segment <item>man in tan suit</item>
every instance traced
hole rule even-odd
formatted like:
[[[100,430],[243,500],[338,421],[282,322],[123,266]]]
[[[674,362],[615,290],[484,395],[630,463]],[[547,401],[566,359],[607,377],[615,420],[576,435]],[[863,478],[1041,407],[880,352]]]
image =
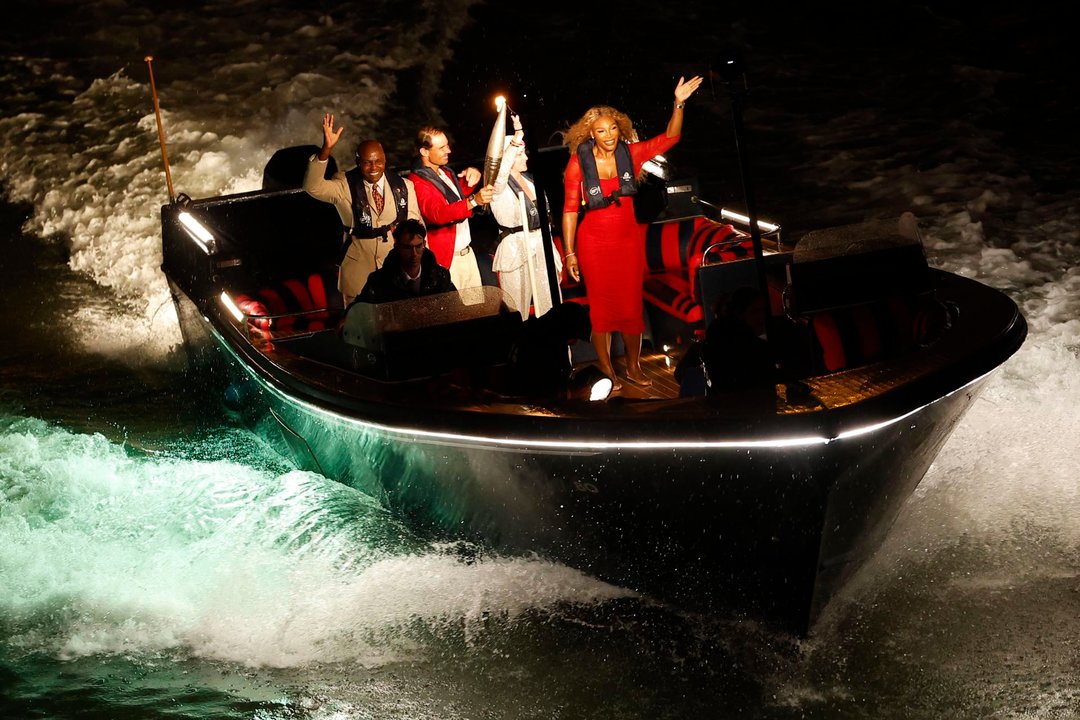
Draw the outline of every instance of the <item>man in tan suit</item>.
[[[311,157],[302,186],[311,196],[334,205],[346,230],[346,246],[339,273],[338,286],[347,307],[364,286],[371,272],[381,267],[393,244],[393,227],[408,218],[422,222],[414,186],[410,180],[393,173],[387,176],[385,153],[380,143],[374,140],[363,141],[358,147],[356,153],[357,168],[346,173],[338,172],[329,180],[325,179],[326,163],[344,128],[333,129],[334,117],[328,113],[323,120],[323,144],[318,154]]]

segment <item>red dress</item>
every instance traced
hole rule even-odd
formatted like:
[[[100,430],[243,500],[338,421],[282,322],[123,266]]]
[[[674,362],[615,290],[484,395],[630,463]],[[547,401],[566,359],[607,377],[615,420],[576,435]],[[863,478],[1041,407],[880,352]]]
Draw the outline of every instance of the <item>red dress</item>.
[[[619,197],[619,204],[612,203],[605,208],[585,211],[577,227],[575,248],[581,273],[588,295],[590,316],[593,332],[619,331],[631,334],[643,333],[643,286],[646,263],[645,252],[645,227],[635,220],[632,196]],[[583,179],[578,158],[574,152],[564,174],[564,212],[578,213],[581,203]],[[661,135],[646,141],[629,144],[636,177],[645,161],[668,150],[678,142],[679,136],[671,138]],[[608,196],[619,187],[618,178],[600,180],[603,195]]]

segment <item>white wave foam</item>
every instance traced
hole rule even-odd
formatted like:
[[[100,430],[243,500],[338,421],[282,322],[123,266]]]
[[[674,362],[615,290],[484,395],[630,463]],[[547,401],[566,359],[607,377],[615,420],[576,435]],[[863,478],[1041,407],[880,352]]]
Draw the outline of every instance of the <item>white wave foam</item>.
[[[553,611],[567,604],[595,604],[630,593],[551,562],[526,558],[486,558],[467,563],[449,550],[418,541],[367,497],[322,477],[300,472],[276,475],[229,462],[203,462],[133,456],[99,436],[75,435],[34,420],[0,421],[0,617],[11,634],[0,641],[12,648],[70,658],[98,654],[138,654],[172,651],[260,666],[292,666],[318,662],[353,661],[375,666],[417,651],[406,631],[418,623],[430,631],[481,632],[486,617],[513,619],[528,611]]]
[[[258,189],[264,163],[280,147],[321,142],[321,113],[330,110],[347,129],[343,146],[346,155],[360,138],[375,131],[387,100],[397,91],[397,71],[418,66],[427,80],[422,92],[432,97],[455,30],[468,20],[470,0],[416,13],[407,28],[374,27],[349,4],[329,4],[317,10],[277,6],[270,21],[255,7],[209,7],[203,12],[172,15],[169,37],[157,39],[166,47],[155,68],[175,189],[196,198]],[[146,361],[154,362],[181,340],[174,318],[157,310],[166,288],[161,266],[159,207],[168,200],[145,66],[122,69],[109,76],[79,80],[79,65],[63,60],[16,56],[6,77],[13,87],[8,100],[56,95],[51,101],[34,100],[31,110],[0,116],[0,162],[9,199],[34,206],[25,231],[69,245],[71,268],[92,278],[116,298],[112,314],[99,313],[71,324],[88,350],[133,357],[122,349],[142,344]],[[116,38],[141,37],[150,19],[141,10],[109,6],[110,33]],[[102,41],[98,3],[86,3],[66,15],[74,33],[82,22]],[[155,343],[145,343],[146,323],[153,316]],[[432,37],[420,53],[413,38]],[[200,38],[197,48],[186,46],[184,38]]]

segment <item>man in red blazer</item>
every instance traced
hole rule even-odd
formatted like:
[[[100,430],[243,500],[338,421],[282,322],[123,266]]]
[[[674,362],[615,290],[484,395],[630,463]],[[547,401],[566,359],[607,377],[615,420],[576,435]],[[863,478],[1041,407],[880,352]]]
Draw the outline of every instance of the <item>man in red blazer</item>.
[[[488,186],[475,190],[482,176],[478,169],[470,167],[455,175],[447,167],[452,150],[445,132],[432,126],[419,129],[416,141],[419,156],[412,169],[410,176],[416,192],[420,212],[428,231],[427,242],[439,264],[449,269],[454,286],[459,289],[481,286],[482,282],[474,251],[471,246],[472,240],[468,220],[476,207],[490,204],[494,187]]]

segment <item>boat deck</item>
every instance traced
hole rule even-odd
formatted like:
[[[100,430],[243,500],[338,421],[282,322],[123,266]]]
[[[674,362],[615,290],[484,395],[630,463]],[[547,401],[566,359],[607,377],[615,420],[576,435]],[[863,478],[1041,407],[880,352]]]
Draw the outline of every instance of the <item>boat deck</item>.
[[[680,357],[649,350],[643,350],[641,358],[641,368],[653,385],[647,387],[639,387],[625,379],[625,360],[621,357],[613,358],[613,364],[620,377],[621,387],[613,394],[627,398],[640,399],[673,399],[679,397],[680,388],[672,373]]]
[[[807,379],[805,383],[812,397],[799,401],[787,398],[785,385],[777,385],[777,414],[797,414],[830,408],[836,408],[865,400],[911,381],[942,366],[949,359],[941,356],[924,357],[918,363],[880,363],[840,373]],[[639,387],[625,380],[625,360],[621,357],[614,358],[613,363],[620,377],[621,387],[611,396],[637,400],[671,400],[680,398],[680,386],[674,375],[674,369],[681,358],[681,354],[643,350],[641,361],[642,370],[652,383],[649,387]]]
[[[679,396],[680,387],[673,374],[686,346],[663,352],[648,346],[642,350],[642,367],[652,385],[642,388],[625,380],[625,361],[620,355],[613,359],[622,386],[611,397],[618,402],[590,403],[582,398],[524,392],[510,380],[514,369],[504,364],[470,366],[443,373],[399,381],[377,379],[352,367],[348,347],[333,330],[287,338],[235,338],[238,349],[250,343],[250,360],[291,387],[290,391],[371,414],[373,408],[424,406],[445,414],[446,423],[462,422],[460,412],[475,417],[559,418],[574,421],[625,421],[640,418],[657,425],[683,420],[721,422],[752,418],[830,415],[831,411],[875,407],[873,417],[895,416],[962,386],[995,367],[1003,353],[1011,351],[1013,341],[1001,342],[1004,337],[1023,339],[1022,323],[1009,299],[959,277],[944,276],[939,291],[942,297],[965,308],[979,302],[983,312],[962,314],[951,331],[929,347],[917,348],[881,361],[831,373],[802,376],[800,397],[788,397],[788,385],[776,385],[775,403],[762,404],[760,393],[734,393],[708,402]]]
[[[308,345],[301,335],[291,341],[254,340],[255,349],[295,376],[348,393],[387,400],[418,399],[439,400],[449,406],[485,412],[504,413],[522,401],[480,389],[472,378],[457,373],[405,382],[381,382],[352,371],[316,349],[326,344]],[[777,385],[775,413],[779,415],[794,415],[839,408],[871,399],[938,371],[955,358],[951,352],[924,351],[908,357],[805,379],[809,395],[803,399],[788,398],[785,384]],[[667,353],[644,347],[641,358],[642,370],[652,383],[646,388],[626,381],[625,360],[621,355],[612,359],[622,385],[610,397],[633,401],[657,401],[655,407],[665,406],[665,413],[698,412],[687,405],[694,398],[680,398],[680,386],[673,373],[685,349],[680,349]],[[523,407],[512,412],[577,415],[585,409],[578,404],[563,407],[561,403],[527,402],[528,410]],[[722,410],[728,403],[713,404],[714,410]],[[579,369],[593,363],[578,364]]]

